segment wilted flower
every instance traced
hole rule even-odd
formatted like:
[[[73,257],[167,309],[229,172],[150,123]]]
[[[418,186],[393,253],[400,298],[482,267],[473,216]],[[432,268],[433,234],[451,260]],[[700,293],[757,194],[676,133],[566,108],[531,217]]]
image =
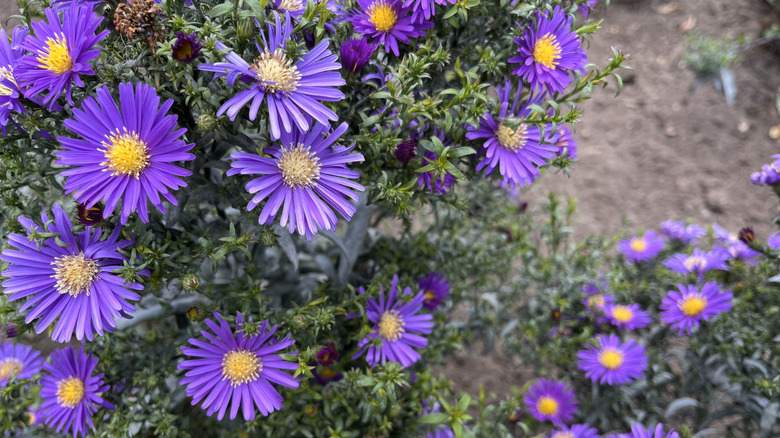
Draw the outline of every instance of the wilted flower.
[[[30,53],[19,60],[17,69],[14,73],[26,98],[33,98],[44,92],[49,92],[42,101],[50,110],[54,108],[58,97],[65,92],[68,103],[72,105],[71,90],[73,82],[79,87],[85,87],[84,82],[80,79],[80,75],[95,75],[89,62],[100,54],[100,50],[93,47],[110,32],[106,31],[95,34],[103,19],[93,12],[92,6],[75,4],[64,10],[60,19],[56,10],[49,8],[45,9],[46,21],[34,21],[30,24],[35,34],[27,36],[21,44],[22,48]]]
[[[513,38],[520,46],[517,51],[521,54],[507,61],[521,65],[511,73],[519,76],[526,82],[531,84],[531,88],[538,91],[545,87],[552,93],[564,91],[571,82],[570,72],[582,70],[588,62],[579,37],[572,29],[573,19],[559,6],[555,6],[554,11],[536,11],[536,27],[529,27],[523,30],[523,36]]]
[[[587,344],[584,349],[578,352],[578,368],[585,372],[586,377],[603,385],[619,385],[628,383],[642,376],[647,366],[647,360],[643,346],[630,339],[622,344],[619,339],[614,333],[607,336],[602,335],[595,338],[596,345]]]
[[[721,292],[722,286],[715,282],[708,282],[702,286],[701,291],[696,285],[678,285],[679,292],[675,291],[668,291],[660,306],[661,311],[660,316],[661,321],[665,323],[672,323],[671,328],[679,328],[678,336],[682,336],[683,332],[690,335],[694,329],[699,327],[701,319],[706,321],[722,312],[728,311],[733,307],[731,303],[733,296],[730,290],[725,290]]]
[[[186,34],[182,32],[177,32],[177,39],[172,48],[172,56],[177,61],[184,64],[188,64],[197,59],[200,54],[202,47],[195,34]]]
[[[366,38],[352,38],[343,42],[340,49],[340,54],[342,66],[345,71],[355,74],[359,73],[373,55],[376,47],[368,42]]]
[[[218,419],[222,420],[230,405],[230,419],[234,419],[240,407],[245,421],[255,420],[255,408],[259,409],[263,416],[282,408],[283,399],[270,382],[289,388],[298,388],[299,382],[281,370],[296,370],[299,364],[284,360],[278,353],[296,343],[288,336],[281,340],[273,336],[277,329],[276,325],[268,329],[268,321],[263,322],[256,333],[249,335],[243,333],[243,319],[240,312],[237,316],[237,329],[235,334],[228,324],[219,314],[215,314],[216,322],[206,318],[205,323],[214,334],[204,330],[200,332],[208,341],[190,338],[189,343],[195,347],[182,346],[181,350],[185,355],[199,358],[184,360],[177,368],[187,370],[180,384],[187,386],[186,392],[192,399],[192,406],[204,399],[202,406],[209,416],[218,411]]]
[[[422,291],[418,293],[409,301],[404,303],[398,298],[398,277],[394,275],[387,300],[381,284],[379,302],[369,297],[366,309],[366,314],[369,320],[375,324],[373,332],[361,340],[358,344],[360,350],[353,356],[353,360],[367,353],[366,360],[370,366],[383,365],[389,361],[400,363],[403,367],[407,367],[418,361],[422,356],[414,349],[421,349],[427,347],[427,339],[421,335],[429,334],[433,326],[432,315],[428,314],[418,314],[422,307],[425,297]],[[404,295],[413,293],[408,286],[403,292]]]
[[[366,37],[372,38],[374,42],[384,45],[386,52],[392,52],[396,57],[400,55],[398,42],[410,44],[410,38],[416,38],[425,35],[426,31],[434,25],[430,22],[414,23],[412,17],[409,13],[412,8],[403,6],[403,0],[357,0],[359,8],[354,10],[349,18],[354,27],[355,31]]]
[[[162,8],[156,4],[154,0],[127,0],[118,4],[114,14],[113,24],[116,31],[130,39],[134,38],[136,34],[145,36],[152,50],[155,51],[155,42],[162,41],[164,37],[162,32],[166,27],[158,22],[158,18],[162,12]]]
[[[56,152],[59,159],[56,164],[75,167],[61,172],[66,177],[65,188],[66,193],[73,193],[77,201],[85,202],[88,209],[102,200],[105,204],[104,219],[108,217],[121,202],[121,223],[125,224],[132,212],[137,212],[144,223],[149,221],[147,206],[149,201],[165,214],[160,195],[174,205],[179,205],[172,191],[188,185],[179,178],[189,176],[192,172],[172,163],[179,161],[191,161],[196,156],[188,152],[195,145],[186,143],[180,138],[187,129],[177,129],[177,116],[167,114],[174,101],[169,99],[161,105],[155,89],[143,83],[138,83],[134,88],[132,83],[120,83],[119,87],[120,107],[117,106],[109,88],[105,86],[97,89],[97,99],[90,97],[83,102],[81,109],[74,109],[72,119],[65,120],[64,126],[82,138],[57,137],[64,150]]]
[[[94,429],[92,417],[97,410],[97,405],[113,410],[113,406],[98,395],[105,392],[109,389],[109,385],[104,385],[102,380],[103,374],[93,375],[98,359],[85,353],[82,345],[78,350],[71,347],[54,351],[51,355],[52,361],[44,365],[45,374],[41,381],[41,389],[40,396],[43,401],[41,406],[47,426],[54,428],[65,435],[72,431],[74,438],[78,435],[87,435],[88,431],[87,427]]]
[[[15,344],[6,342],[0,346],[0,389],[5,388],[12,377],[18,380],[24,380],[29,379],[39,372],[43,365],[43,360],[38,352],[31,347],[19,344]]]
[[[286,15],[284,24],[280,22],[279,17],[275,14],[275,24],[269,22],[267,35],[261,32],[262,39],[268,43],[264,47],[256,42],[256,47],[260,54],[251,65],[232,51],[223,56],[228,62],[198,65],[200,70],[214,72],[216,77],[226,76],[229,85],[236,86],[237,82],[248,84],[249,88],[240,91],[220,107],[217,116],[227,113],[230,120],[234,120],[242,108],[251,102],[249,119],[254,121],[265,98],[269,113],[268,117],[272,139],[279,139],[282,131],[292,133],[294,124],[302,132],[309,131],[312,118],[321,124],[327,125],[339,117],[319,101],[338,101],[344,99],[344,94],[336,88],[346,83],[337,70],[339,66],[334,55],[328,49],[329,42],[326,38],[308,53],[300,53],[296,61],[289,60],[286,52],[288,43],[293,37],[290,16]],[[216,48],[221,51],[228,49],[223,43],[217,41]]]
[[[639,262],[651,260],[657,256],[664,248],[664,241],[652,230],[647,230],[641,238],[635,235],[629,239],[619,241],[617,245],[626,260],[630,262]]]
[[[1,252],[0,259],[8,263],[8,269],[1,274],[8,278],[3,282],[4,292],[10,295],[9,300],[28,299],[20,309],[21,314],[26,312],[25,323],[40,319],[36,325],[36,333],[41,333],[53,324],[52,339],[58,342],[69,342],[74,334],[80,342],[84,339],[93,340],[93,334],[103,335],[104,331],[112,332],[118,318],[128,318],[136,310],[128,301],[137,301],[141,297],[133,291],[143,290],[143,285],[132,282],[128,283],[119,275],[111,272],[122,267],[127,259],[118,250],[128,246],[133,242],[127,240],[118,242],[121,227],[116,227],[107,239],[101,241],[102,229],[89,227],[75,236],[72,231],[72,223],[59,205],[55,204],[53,209],[54,221],[48,224],[46,231],[58,234],[58,238],[68,246],[58,245],[54,237],[41,240],[15,234],[8,235],[11,248]],[[29,233],[45,231],[30,219],[19,217],[19,221]],[[49,216],[45,212],[40,217],[43,224],[49,223]],[[148,271],[141,270],[138,275],[148,275]]]
[[[267,199],[260,214],[259,224],[271,224],[281,208],[280,225],[288,227],[290,234],[296,231],[310,240],[320,229],[335,230],[338,222],[334,210],[349,221],[357,209],[348,199],[357,200],[358,196],[352,190],[363,191],[364,187],[351,180],[359,176],[358,172],[349,170],[346,164],[364,161],[362,154],[350,153],[355,147],[331,146],[347,129],[347,124],[343,123],[325,138],[326,126],[317,124],[308,132],[282,132],[280,144],[272,146],[263,152],[271,158],[248,153],[238,152],[231,155],[233,161],[227,175],[260,175],[246,184],[246,190],[254,196],[247,206],[247,210],[251,210]]]
[[[524,402],[532,416],[541,422],[550,421],[557,426],[561,426],[572,419],[577,410],[577,401],[574,392],[563,382],[551,379],[543,379],[536,380],[529,388],[528,391],[524,396]]]

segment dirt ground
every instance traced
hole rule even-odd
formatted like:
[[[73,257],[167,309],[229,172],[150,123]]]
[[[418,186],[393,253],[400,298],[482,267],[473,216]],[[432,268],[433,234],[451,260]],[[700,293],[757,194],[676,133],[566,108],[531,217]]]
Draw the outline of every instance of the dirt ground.
[[[593,99],[584,104],[585,116],[576,130],[580,159],[571,178],[561,175],[549,175],[534,185],[527,197],[530,202],[543,198],[550,189],[579,199],[579,233],[613,233],[620,230],[623,215],[628,219],[632,229],[658,226],[663,220],[689,218],[702,225],[717,222],[733,231],[748,225],[754,228],[759,238],[765,238],[772,230],[769,222],[777,209],[776,199],[768,188],[753,187],[748,177],[775,153],[780,153],[780,144],[769,137],[769,128],[780,123],[773,99],[780,88],[780,57],[761,49],[749,51],[734,68],[739,92],[734,107],[727,106],[725,98],[708,85],[692,93],[693,74],[679,63],[685,48],[684,36],[691,29],[710,36],[745,34],[754,38],[770,14],[762,0],[613,0],[607,11],[600,5],[594,17],[606,19],[602,31],[594,38],[588,51],[589,59],[599,65],[605,64],[613,46],[631,55],[632,78],[619,98],[614,99],[614,88],[595,91]],[[510,364],[498,353],[485,357],[462,354],[443,371],[456,381],[457,387],[476,396],[480,383],[490,392],[506,396],[510,385],[521,386],[529,377],[517,363]],[[13,0],[0,0],[0,24],[16,9]]]

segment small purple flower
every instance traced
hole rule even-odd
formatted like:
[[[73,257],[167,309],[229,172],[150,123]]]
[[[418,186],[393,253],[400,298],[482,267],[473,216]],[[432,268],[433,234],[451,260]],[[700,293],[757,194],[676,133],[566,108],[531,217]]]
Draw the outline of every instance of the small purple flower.
[[[706,230],[702,227],[694,224],[686,225],[684,221],[674,221],[670,220],[662,223],[661,228],[663,234],[670,239],[680,241],[683,245],[687,245],[693,243],[698,239],[706,235]]]
[[[678,253],[663,262],[663,265],[675,272],[683,274],[694,273],[698,275],[710,270],[728,270],[728,266],[726,263],[729,257],[724,251],[714,251],[706,252],[696,247],[691,255]]]
[[[557,155],[562,155],[564,150],[566,150],[566,158],[574,160],[577,159],[577,144],[573,137],[572,133],[568,127],[561,125],[559,125],[549,142],[558,148]]]
[[[42,400],[41,409],[45,418],[46,425],[55,429],[59,433],[68,434],[71,430],[74,437],[80,435],[87,436],[88,428],[95,429],[92,417],[97,411],[99,405],[109,409],[114,407],[99,395],[109,390],[109,385],[103,385],[103,374],[92,375],[98,363],[98,358],[85,354],[82,345],[79,350],[69,347],[54,351],[51,355],[51,363],[44,364],[45,373],[41,381],[41,389],[40,396]]]
[[[665,433],[663,424],[659,424],[646,428],[643,426],[639,424],[632,426],[630,434],[620,434],[616,436],[611,436],[607,438],[680,438],[679,434],[673,429],[671,429]]]
[[[536,381],[529,387],[528,391],[524,396],[524,400],[525,404],[532,416],[541,422],[550,421],[555,425],[559,427],[572,420],[577,410],[577,401],[574,392],[570,389],[566,383],[556,380],[543,378]]]
[[[407,165],[416,155],[417,143],[415,140],[408,140],[399,144],[396,148],[394,154],[397,159]]]
[[[643,346],[630,339],[623,344],[614,333],[607,336],[602,335],[595,338],[596,345],[588,344],[585,349],[578,352],[578,368],[585,372],[586,377],[603,385],[619,385],[629,383],[638,378],[642,377],[647,366],[647,360]]]
[[[329,366],[338,361],[340,356],[336,348],[335,343],[331,342],[327,342],[317,353],[317,361],[320,365],[325,366]]]
[[[9,42],[5,29],[0,29],[0,125],[3,135],[6,135],[6,128],[9,123],[13,123],[11,116],[12,112],[21,113],[26,112],[25,108],[21,101],[22,95],[22,91],[19,87],[16,76],[15,71],[18,67],[18,62],[24,54],[24,50],[18,46],[24,41],[28,34],[28,29],[18,26],[13,29],[12,40]]]
[[[757,263],[755,259],[762,254],[752,249],[746,244],[740,241],[737,241],[725,247],[714,249],[720,252],[729,260],[741,260],[751,265],[755,265]]]
[[[579,4],[578,9],[579,12],[586,18],[588,18],[589,14],[592,12],[596,5],[598,1],[599,0],[584,0],[583,2]]]
[[[367,353],[366,360],[371,367],[391,361],[399,363],[404,367],[408,367],[422,358],[415,349],[424,349],[427,345],[427,339],[420,335],[426,335],[430,333],[433,326],[433,316],[429,314],[418,314],[423,306],[425,295],[421,290],[408,301],[401,300],[399,296],[397,274],[393,278],[387,299],[381,284],[379,302],[373,298],[369,298],[366,308],[366,315],[370,321],[374,323],[373,332],[361,340],[358,344],[360,350],[353,356],[353,360]],[[412,293],[411,288],[407,287],[403,291],[404,296]]]
[[[528,96],[525,102],[518,107],[522,93],[519,87],[513,101],[511,97],[511,83],[507,80],[504,87],[497,87],[499,98],[498,116],[494,118],[490,112],[486,112],[478,128],[470,127],[465,137],[470,140],[485,139],[478,153],[482,158],[477,165],[476,170],[486,169],[485,174],[488,176],[497,169],[502,176],[505,183],[512,187],[519,185],[525,188],[541,175],[537,168],[544,165],[555,156],[556,146],[545,144],[541,141],[545,136],[544,130],[535,124],[525,123],[516,124],[507,122],[528,117],[532,111],[529,105],[541,103],[542,95]]]
[[[733,296],[730,290],[725,290],[721,292],[722,286],[715,282],[708,282],[702,286],[701,291],[696,285],[678,285],[679,292],[674,290],[668,291],[660,306],[660,318],[663,323],[672,323],[671,328],[679,328],[678,336],[682,336],[683,332],[691,335],[694,329],[699,327],[701,319],[707,321],[720,313],[729,311],[732,307],[731,303]]]
[[[608,306],[612,305],[615,301],[613,296],[601,293],[598,287],[592,284],[586,284],[582,288],[586,295],[586,297],[581,301],[583,305],[585,305],[588,310],[593,311],[603,311]]]
[[[551,432],[548,438],[601,438],[596,429],[587,424],[577,424],[569,426],[564,426],[557,430]]]
[[[173,163],[194,160],[196,155],[189,153],[195,143],[186,143],[182,138],[187,129],[177,129],[177,116],[168,114],[173,102],[170,98],[161,105],[155,88],[139,82],[134,87],[132,83],[119,83],[119,107],[107,86],[97,89],[97,99],[89,97],[83,101],[80,109],[74,109],[72,119],[65,119],[64,126],[82,138],[57,137],[64,150],[58,151],[56,164],[73,167],[60,173],[66,177],[65,194],[73,194],[76,201],[85,203],[88,209],[103,201],[105,205],[102,218],[107,219],[116,208],[121,208],[120,222],[125,225],[131,213],[138,212],[141,221],[148,222],[148,202],[165,214],[161,196],[174,205],[179,205],[172,191],[188,186],[181,178],[190,176],[191,172]]]
[[[441,5],[454,4],[458,1],[456,0],[405,0],[403,7],[411,7],[412,11],[412,23],[423,23],[427,20],[431,19],[435,13],[435,4]]]
[[[620,329],[633,330],[648,326],[652,321],[648,313],[641,309],[638,304],[632,304],[628,305],[605,305],[604,312],[610,323]]]
[[[349,19],[352,23],[355,31],[366,37],[372,38],[372,42],[384,45],[386,52],[391,52],[396,56],[400,56],[399,43],[411,44],[410,38],[416,38],[425,35],[426,31],[434,25],[430,22],[414,23],[412,17],[409,13],[411,8],[403,6],[403,0],[357,0],[359,8],[352,11]]]
[[[771,234],[767,241],[767,246],[768,244],[769,248],[776,251],[776,250],[780,249],[780,233],[775,233]]]
[[[218,411],[218,419],[222,420],[230,405],[230,419],[234,419],[240,408],[245,421],[255,420],[255,407],[265,416],[282,408],[283,398],[271,383],[290,388],[299,388],[298,381],[282,370],[296,370],[299,364],[283,359],[279,352],[295,344],[289,335],[282,339],[273,336],[278,326],[269,327],[268,321],[264,321],[255,333],[247,334],[242,333],[244,323],[242,315],[237,313],[237,329],[235,333],[228,324],[219,314],[215,314],[216,323],[209,318],[204,321],[213,333],[203,330],[201,334],[206,340],[190,338],[189,343],[195,347],[182,346],[181,350],[185,355],[197,358],[183,361],[177,368],[186,371],[185,378],[180,381],[180,385],[186,385],[186,394],[191,397],[193,406],[205,399],[201,406],[209,416]],[[298,352],[287,353],[294,356]]]
[[[347,164],[364,161],[363,155],[351,152],[355,147],[332,146],[347,130],[347,124],[343,123],[326,137],[325,133],[329,126],[317,124],[307,132],[300,132],[296,130],[292,133],[282,132],[280,143],[265,150],[266,157],[250,153],[238,152],[231,155],[233,161],[227,175],[231,176],[238,174],[259,176],[246,183],[246,190],[254,196],[247,206],[250,211],[266,200],[259,217],[259,224],[271,224],[281,209],[280,226],[289,225],[288,230],[291,234],[296,231],[309,239],[321,229],[335,231],[338,221],[334,210],[349,221],[357,209],[349,200],[358,200],[358,195],[353,191],[361,191],[365,188],[352,180],[359,177],[359,173],[348,169]]]
[[[23,345],[6,342],[0,346],[0,389],[5,388],[13,376],[17,380],[26,380],[31,378],[41,370],[43,364],[43,360],[38,352],[31,347]]]
[[[287,45],[294,37],[290,16],[286,15],[284,23],[280,22],[279,16],[275,14],[275,23],[268,21],[267,34],[260,31],[260,37],[265,44],[255,43],[260,54],[251,65],[233,51],[224,55],[227,62],[198,65],[199,70],[214,72],[216,77],[226,76],[228,85],[235,86],[243,82],[249,86],[240,91],[221,106],[216,115],[227,114],[230,120],[234,120],[242,108],[251,102],[249,113],[249,120],[255,120],[264,100],[268,108],[271,137],[274,141],[280,138],[281,132],[309,131],[312,118],[324,126],[338,119],[337,115],[319,101],[335,102],[344,99],[344,94],[336,88],[346,84],[338,71],[337,57],[328,50],[329,40],[325,39],[307,53],[299,53],[296,61],[288,60]],[[223,44],[217,41],[216,48],[221,51],[229,49]]]
[[[436,272],[432,272],[420,279],[418,283],[420,289],[424,294],[423,306],[429,310],[435,310],[441,302],[450,298],[450,284],[442,274]]]
[[[637,262],[648,261],[656,257],[664,248],[664,241],[652,230],[647,230],[642,237],[633,236],[632,238],[619,241],[617,245],[624,257],[629,262]]]
[[[714,223],[712,226],[714,236],[716,241],[725,246],[728,246],[734,243],[740,242],[737,233],[731,233],[729,232],[718,224]]]
[[[38,319],[35,333],[41,333],[54,324],[51,338],[57,342],[69,342],[74,334],[80,342],[85,338],[91,341],[94,334],[102,335],[113,330],[117,325],[117,319],[130,318],[136,308],[128,302],[140,300],[140,296],[135,291],[143,290],[143,285],[134,282],[126,283],[120,275],[112,273],[117,269],[122,268],[128,259],[118,251],[133,243],[127,240],[119,241],[120,227],[116,227],[105,240],[99,240],[103,235],[101,228],[88,227],[74,236],[71,222],[58,203],[53,206],[53,222],[45,212],[41,216],[41,223],[47,224],[46,232],[58,234],[59,242],[64,242],[67,246],[58,245],[54,237],[43,239],[30,239],[30,234],[45,230],[26,217],[19,217],[19,222],[27,231],[29,235],[10,234],[8,238],[11,249],[4,250],[0,256],[0,260],[8,262],[8,269],[1,274],[7,278],[2,285],[10,301],[27,298],[19,312],[26,314],[25,323]],[[137,274],[148,275],[148,270],[142,270]]]
[[[355,74],[359,73],[372,57],[376,49],[375,45],[370,44],[366,38],[352,38],[342,43],[340,51],[341,63],[345,71]]]
[[[172,56],[177,61],[184,64],[188,64],[197,59],[200,54],[202,47],[195,34],[186,34],[182,32],[177,32],[177,39],[172,48]]]
[[[35,35],[28,35],[20,47],[30,53],[19,60],[18,70],[14,72],[26,97],[33,98],[44,92],[49,92],[43,101],[49,109],[55,108],[57,99],[64,91],[69,105],[74,105],[71,96],[71,89],[73,82],[79,87],[85,86],[79,75],[95,75],[89,62],[98,56],[101,51],[94,46],[110,32],[105,30],[96,35],[96,31],[104,19],[94,13],[92,5],[82,5],[74,3],[62,12],[61,18],[56,10],[51,8],[45,9],[46,21],[35,21],[31,23]]]
[[[761,171],[759,172],[752,173],[750,178],[753,185],[768,186],[774,185],[780,183],[780,173],[778,172],[780,168],[774,163],[762,165]]]
[[[434,169],[427,172],[422,172],[418,174],[418,187],[426,187],[430,193],[437,192],[440,196],[445,194],[456,184],[456,177],[449,172],[445,172],[443,180],[435,174]],[[438,155],[431,151],[426,150],[424,154],[424,160],[423,165],[428,165],[438,161]]]
[[[531,85],[532,89],[538,91],[545,87],[552,93],[560,92],[566,89],[571,82],[570,72],[582,70],[588,62],[579,37],[572,29],[573,20],[560,6],[556,6],[552,12],[546,11],[537,11],[536,15],[537,21],[536,27],[528,27],[524,29],[522,37],[515,37],[514,41],[519,45],[518,51],[520,55],[509,59],[508,63],[520,63],[519,67],[512,72]]]

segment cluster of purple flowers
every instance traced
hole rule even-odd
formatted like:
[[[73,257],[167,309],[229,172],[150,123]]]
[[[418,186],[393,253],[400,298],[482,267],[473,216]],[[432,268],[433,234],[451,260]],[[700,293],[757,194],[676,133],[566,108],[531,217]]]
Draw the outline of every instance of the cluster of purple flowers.
[[[780,183],[780,155],[773,155],[774,161],[768,164],[762,165],[761,171],[752,173],[750,178],[753,184],[765,186],[772,186]]]

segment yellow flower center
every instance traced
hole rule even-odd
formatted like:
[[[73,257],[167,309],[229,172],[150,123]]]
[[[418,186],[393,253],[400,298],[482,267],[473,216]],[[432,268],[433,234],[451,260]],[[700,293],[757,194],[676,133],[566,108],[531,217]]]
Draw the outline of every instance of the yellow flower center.
[[[256,353],[246,350],[235,350],[223,355],[222,368],[223,379],[230,379],[232,387],[233,386],[256,380],[259,376],[259,372],[262,371],[262,364]]]
[[[524,124],[520,124],[514,129],[501,123],[495,133],[499,143],[502,147],[513,152],[523,148],[527,141],[527,129]]]
[[[97,262],[85,256],[82,251],[78,254],[59,257],[55,258],[53,262],[55,275],[51,276],[56,279],[55,287],[61,295],[66,293],[74,297],[84,292],[89,296],[90,293],[89,288],[97,276],[99,269]]]
[[[558,431],[553,434],[551,438],[575,438],[575,437],[572,432],[569,431],[565,432]]]
[[[705,308],[707,304],[707,299],[698,295],[694,295],[692,296],[686,297],[680,302],[678,304],[679,309],[687,316],[697,316],[701,314]]]
[[[14,85],[18,85],[13,75],[13,71],[10,66],[6,67],[0,67],[0,78],[10,80]],[[10,96],[13,92],[10,88],[4,85],[0,84],[0,96]]]
[[[535,62],[543,65],[548,68],[552,69],[556,69],[556,63],[561,57],[561,48],[555,36],[549,33],[538,39],[534,46],[533,57]]]
[[[434,292],[430,291],[426,291],[424,295],[424,301],[427,302],[431,302],[435,300],[436,299],[436,295]]]
[[[623,364],[624,358],[623,353],[616,349],[612,348],[608,348],[601,351],[598,356],[599,363],[607,369],[614,370],[618,368]]]
[[[73,409],[82,401],[85,395],[85,387],[83,381],[76,377],[69,377],[58,382],[56,394],[58,403],[64,407]]]
[[[321,167],[318,163],[320,159],[310,151],[310,147],[305,147],[300,143],[296,147],[283,150],[282,155],[277,164],[282,174],[283,180],[288,186],[293,188],[314,186],[319,178]]]
[[[629,308],[625,306],[615,306],[612,311],[612,317],[616,320],[623,323],[627,322],[631,320],[633,316],[633,312]]]
[[[558,402],[553,398],[548,396],[544,396],[539,399],[536,407],[540,414],[545,415],[554,415],[558,412],[559,406]]]
[[[391,310],[382,314],[378,323],[378,334],[389,341],[394,341],[399,340],[405,330],[403,327],[405,324],[399,313],[395,310]]]
[[[28,425],[32,425],[34,424],[36,419],[36,415],[31,411],[29,411],[25,414],[27,415]]]
[[[274,93],[281,91],[284,92],[290,92],[295,91],[302,76],[292,61],[287,59],[286,53],[281,49],[277,49],[272,53],[265,51],[258,57],[250,68],[254,70],[258,80],[267,92]]]
[[[50,38],[46,41],[46,47],[38,57],[39,62],[41,67],[60,75],[72,69],[72,61],[64,34],[59,34],[56,39]]]
[[[375,27],[377,31],[386,32],[392,29],[398,20],[398,17],[393,7],[384,0],[378,0],[371,5],[368,11],[369,20]]]
[[[280,10],[293,12],[301,10],[305,8],[305,3],[300,0],[282,0],[277,8]]]
[[[183,61],[188,59],[192,56],[194,52],[192,44],[187,41],[185,41],[179,48],[175,50],[173,54],[176,59],[180,61]]]
[[[633,238],[630,243],[630,247],[633,251],[638,252],[642,252],[646,250],[647,245],[645,241],[643,239],[639,238]]]
[[[5,380],[9,379],[12,375],[16,376],[22,371],[23,367],[22,362],[15,358],[7,358],[0,366],[0,380]]]
[[[705,267],[706,261],[703,257],[699,256],[689,256],[683,263],[684,267],[689,271],[693,271],[700,268]]]
[[[138,179],[140,174],[150,163],[149,149],[146,143],[140,139],[137,133],[133,131],[129,132],[125,129],[123,134],[118,131],[110,136],[106,136],[107,140],[101,144],[106,148],[100,150],[104,155],[107,161],[101,163],[101,165],[109,166],[105,170],[111,171],[113,176],[123,175],[132,176]]]

